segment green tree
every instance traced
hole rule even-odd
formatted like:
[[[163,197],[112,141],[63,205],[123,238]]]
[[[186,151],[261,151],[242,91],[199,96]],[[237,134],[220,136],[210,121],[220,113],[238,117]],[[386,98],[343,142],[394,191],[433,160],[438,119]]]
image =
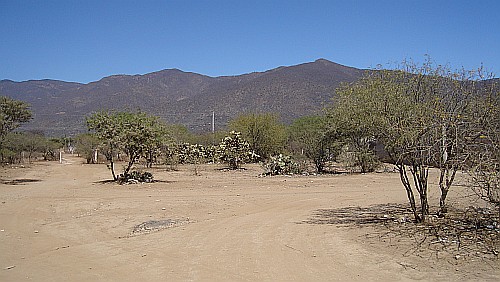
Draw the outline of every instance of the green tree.
[[[56,160],[58,157],[57,153],[61,147],[61,145],[57,140],[50,138],[46,138],[45,142],[44,143],[44,148],[43,152],[44,156],[43,156],[46,161],[52,160]]]
[[[354,105],[347,105],[347,101],[343,101],[345,104],[335,107],[334,110],[327,110],[327,116],[328,138],[333,138],[336,142],[338,151],[342,156],[348,167],[355,168],[360,168],[361,173],[373,172],[379,164],[379,160],[374,151],[376,143],[373,120],[370,123],[365,109],[358,109],[358,120],[353,120],[351,110]],[[363,122],[359,121],[363,118]]]
[[[324,172],[326,162],[335,158],[338,154],[340,145],[337,139],[328,135],[328,131],[327,120],[325,116],[308,116],[306,117],[298,118],[288,127],[289,145],[291,150],[296,155],[304,155],[313,162],[318,173]]]
[[[145,141],[144,145],[144,149],[142,155],[146,159],[146,168],[151,168],[154,163],[158,160],[162,153],[162,149],[172,143],[171,132],[166,125],[158,120],[152,120],[150,126],[151,126],[150,131],[151,136]]]
[[[3,161],[3,152],[4,148],[3,145],[6,135],[10,132],[19,127],[22,123],[26,123],[32,118],[32,114],[27,103],[20,101],[4,96],[0,96],[0,153]]]
[[[33,155],[37,152],[44,153],[45,153],[46,146],[48,141],[47,138],[38,132],[25,132],[21,134],[23,137],[20,141],[23,148],[23,151],[27,152],[28,156],[28,163],[31,163]]]
[[[17,132],[9,132],[4,138],[3,152],[2,153],[3,157],[3,161],[10,163],[19,163],[23,162],[23,157],[22,155],[25,148],[24,143],[25,136],[21,133]]]
[[[132,167],[139,158],[144,156],[144,153],[157,143],[164,132],[163,127],[157,117],[150,116],[141,112],[134,113],[128,112],[98,112],[87,118],[87,125],[89,129],[93,131],[96,137],[102,142],[105,156],[110,163],[110,167],[114,180],[119,180],[114,170],[114,159],[116,154],[120,151],[124,152],[128,157],[128,162],[123,171],[123,179],[127,178]]]
[[[286,131],[286,127],[280,123],[277,116],[272,114],[244,114],[229,122],[229,128],[233,131],[240,132],[243,138],[248,141],[251,150],[260,156],[260,161],[274,155],[281,153],[285,149],[287,138]]]
[[[194,141],[196,137],[189,130],[186,126],[177,124],[172,124],[174,125],[168,125],[166,126],[169,133],[171,137],[172,141],[178,144],[185,143],[196,143]]]
[[[95,163],[95,161],[94,157],[100,143],[99,139],[97,139],[94,135],[90,134],[86,133],[88,134],[81,134],[77,136],[76,136],[75,140],[76,144],[76,151],[79,155],[83,156],[86,160],[87,164],[94,163]]]

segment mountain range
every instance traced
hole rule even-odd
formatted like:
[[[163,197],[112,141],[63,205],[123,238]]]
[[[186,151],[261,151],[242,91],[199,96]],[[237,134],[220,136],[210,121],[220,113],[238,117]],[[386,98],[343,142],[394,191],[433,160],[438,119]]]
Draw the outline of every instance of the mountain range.
[[[209,132],[212,128],[212,113],[214,113],[216,130],[223,128],[229,120],[243,113],[276,113],[287,124],[296,118],[317,113],[330,103],[336,89],[342,82],[352,82],[358,80],[367,71],[341,65],[324,59],[311,62],[292,66],[280,67],[266,71],[233,76],[212,77],[174,69],[168,69],[141,75],[114,75],[86,84],[53,80],[33,80],[18,82],[7,80],[0,80],[0,96],[6,96],[29,103],[34,115],[33,120],[22,127],[26,130],[41,130],[51,136],[74,135],[85,131],[85,117],[96,111],[113,109],[120,110],[141,110],[160,117],[169,123],[182,124],[196,132]]]

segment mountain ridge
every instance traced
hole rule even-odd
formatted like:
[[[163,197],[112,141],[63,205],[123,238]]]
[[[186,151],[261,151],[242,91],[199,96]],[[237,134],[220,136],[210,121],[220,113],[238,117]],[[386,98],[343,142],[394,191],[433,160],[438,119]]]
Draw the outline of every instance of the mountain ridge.
[[[44,131],[50,135],[73,135],[85,131],[84,117],[98,110],[134,110],[138,109],[160,117],[168,122],[184,124],[192,130],[200,132],[210,132],[212,111],[216,116],[216,128],[220,129],[231,119],[242,113],[257,112],[272,112],[278,114],[284,122],[290,122],[295,118],[320,112],[324,106],[330,102],[336,88],[343,82],[352,82],[360,78],[367,71],[345,66],[323,59],[313,61],[291,66],[282,66],[262,72],[254,72],[238,75],[213,77],[192,72],[187,72],[174,68],[161,70],[149,73],[132,75],[122,74],[111,75],[89,83],[68,82],[48,79],[18,82],[7,80],[0,80],[0,95],[7,96],[30,103],[34,114],[34,120],[22,127],[27,130],[35,129]]]

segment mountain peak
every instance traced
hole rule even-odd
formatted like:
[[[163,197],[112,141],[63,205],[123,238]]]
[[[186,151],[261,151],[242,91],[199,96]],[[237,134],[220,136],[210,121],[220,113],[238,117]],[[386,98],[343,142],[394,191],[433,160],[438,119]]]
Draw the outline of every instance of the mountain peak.
[[[320,64],[326,66],[334,66],[343,67],[347,67],[347,66],[333,62],[323,58],[320,58],[313,62],[313,64]]]
[[[328,60],[323,58],[320,58],[315,61],[317,63],[329,64],[333,64],[334,63]]]

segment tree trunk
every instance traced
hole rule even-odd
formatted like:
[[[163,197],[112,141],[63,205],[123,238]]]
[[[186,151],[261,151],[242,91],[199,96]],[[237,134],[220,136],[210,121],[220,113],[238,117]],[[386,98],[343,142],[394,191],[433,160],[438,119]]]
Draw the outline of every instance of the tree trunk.
[[[139,160],[137,159],[139,158],[134,155],[132,155],[129,160],[128,164],[124,171],[124,176],[126,177],[128,176],[130,171],[136,160]]]
[[[113,159],[110,159],[110,167],[112,174],[114,182],[115,181],[117,180],[117,176],[116,176],[114,168],[114,164]]]
[[[439,187],[441,192],[440,199],[440,208],[438,212],[438,216],[442,217],[447,212],[446,199],[447,195],[452,184],[454,180],[457,170],[456,168],[442,168],[440,171]],[[451,173],[450,175],[450,171],[451,169]]]
[[[426,219],[426,217],[429,213],[429,207],[427,194],[427,190],[428,169],[422,165],[417,164],[410,167],[415,186],[419,194],[421,210],[420,216],[420,222],[424,222]]]
[[[441,189],[440,202],[439,201],[440,207],[440,208],[438,212],[438,216],[441,217],[443,217],[445,213],[447,213],[446,199],[448,191],[448,189],[444,190],[445,189]]]
[[[416,222],[419,223],[422,221],[417,211],[416,206],[415,200],[411,185],[408,178],[404,164],[398,164],[400,165],[396,165],[398,169],[400,176],[400,178],[407,193],[407,197],[409,201],[411,209],[413,213]]]

